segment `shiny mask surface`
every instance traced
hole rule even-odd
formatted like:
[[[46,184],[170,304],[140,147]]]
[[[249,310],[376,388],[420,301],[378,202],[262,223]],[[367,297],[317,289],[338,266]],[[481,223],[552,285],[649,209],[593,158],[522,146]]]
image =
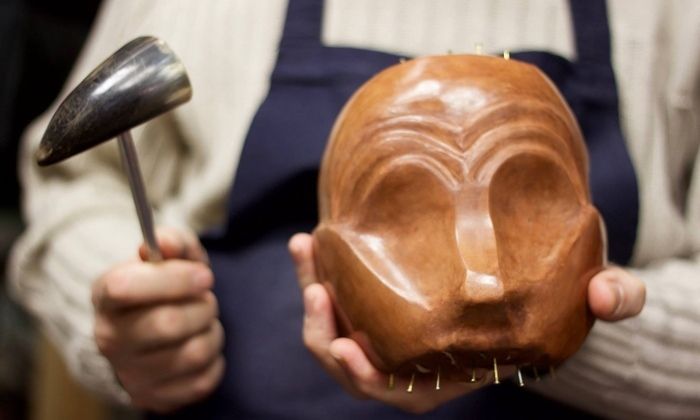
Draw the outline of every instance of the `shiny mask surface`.
[[[410,371],[416,367],[458,375],[493,364],[494,358],[500,363],[537,366],[556,365],[578,350],[594,321],[585,303],[588,280],[605,264],[604,230],[597,210],[592,206],[587,181],[587,153],[577,123],[555,86],[534,66],[498,57],[449,55],[420,58],[392,66],[373,77],[354,94],[337,119],[322,162],[319,188],[320,222],[314,232],[317,270],[334,301],[342,331],[359,342],[374,363],[386,372]]]

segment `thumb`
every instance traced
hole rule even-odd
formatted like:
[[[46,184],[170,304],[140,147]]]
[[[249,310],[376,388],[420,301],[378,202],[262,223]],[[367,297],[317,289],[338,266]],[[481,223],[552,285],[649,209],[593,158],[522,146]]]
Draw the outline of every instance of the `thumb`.
[[[595,275],[589,283],[588,292],[589,305],[594,315],[598,318],[607,321],[617,321],[638,315],[641,311],[644,305],[646,294],[646,288],[642,281],[628,272],[618,267],[610,267]]]

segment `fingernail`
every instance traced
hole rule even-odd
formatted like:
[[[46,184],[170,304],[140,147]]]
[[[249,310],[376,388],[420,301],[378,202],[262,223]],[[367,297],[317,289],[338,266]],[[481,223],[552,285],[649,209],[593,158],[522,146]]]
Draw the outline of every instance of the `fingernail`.
[[[612,316],[619,315],[622,310],[623,304],[623,289],[621,284],[615,279],[611,279],[608,281],[613,292],[615,301],[613,307]]]

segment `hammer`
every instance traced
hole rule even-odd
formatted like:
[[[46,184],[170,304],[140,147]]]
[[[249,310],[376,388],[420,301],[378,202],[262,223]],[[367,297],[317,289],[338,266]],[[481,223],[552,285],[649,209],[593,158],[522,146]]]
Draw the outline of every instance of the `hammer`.
[[[168,46],[162,41],[152,36],[143,36],[128,42],[94,69],[61,103],[52,117],[34,157],[40,166],[55,164],[112,138],[118,138],[121,160],[127,174],[142,233],[147,247],[149,261],[161,261],[162,255],[156,242],[152,212],[146,196],[144,185],[130,129],[174,108],[190,99],[192,95],[191,85],[183,65]]]

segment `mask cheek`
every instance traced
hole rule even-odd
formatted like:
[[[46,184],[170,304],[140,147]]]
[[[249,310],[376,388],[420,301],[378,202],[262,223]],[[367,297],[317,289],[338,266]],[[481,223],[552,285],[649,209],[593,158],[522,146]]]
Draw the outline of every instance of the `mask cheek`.
[[[604,261],[603,234],[598,213],[576,189],[566,172],[553,161],[534,155],[518,155],[505,162],[493,176],[490,188],[490,213],[495,227],[499,263],[505,288],[512,291],[518,291],[527,296],[527,310],[516,335],[516,343],[528,343],[539,352],[550,356],[549,363],[555,364],[569,356],[580,346],[594,321],[587,306],[586,294],[588,282],[594,273],[601,268]]]
[[[455,235],[455,191],[431,162],[416,160],[403,161],[388,168],[385,173],[371,188],[369,192],[356,208],[356,217],[350,221],[348,230],[355,235],[354,243],[366,258],[367,265],[386,285],[408,301],[429,309],[433,299],[441,299],[443,295],[453,293],[461,286],[465,271],[459,253]]]
[[[377,262],[377,258],[355,232],[337,225],[323,224],[316,228],[313,234],[316,252],[316,269],[320,280],[329,292],[335,308],[340,335],[351,337],[359,343],[373,364],[384,371],[394,371],[400,362],[411,357],[411,350],[403,342],[416,342],[416,337],[407,336],[421,331],[422,307],[406,301],[404,297],[394,289],[386,286],[386,279],[379,277],[372,267]],[[412,323],[418,328],[406,328]]]
[[[403,362],[426,352],[429,340],[424,334],[434,334],[436,325],[445,325],[443,307],[453,290],[459,289],[464,277],[464,268],[459,257],[454,232],[454,216],[453,193],[437,178],[420,165],[404,165],[393,168],[372,187],[365,199],[356,203],[356,208],[343,220],[323,221],[315,231],[317,267],[320,277],[331,293],[345,332],[360,342],[377,366],[393,369]]]
[[[538,283],[551,278],[559,268],[568,264],[566,260],[570,249],[577,240],[584,216],[585,197],[579,197],[567,173],[554,162],[546,158],[531,154],[521,154],[509,159],[501,165],[494,175],[490,184],[489,205],[497,242],[499,266],[505,278],[517,283]]]

